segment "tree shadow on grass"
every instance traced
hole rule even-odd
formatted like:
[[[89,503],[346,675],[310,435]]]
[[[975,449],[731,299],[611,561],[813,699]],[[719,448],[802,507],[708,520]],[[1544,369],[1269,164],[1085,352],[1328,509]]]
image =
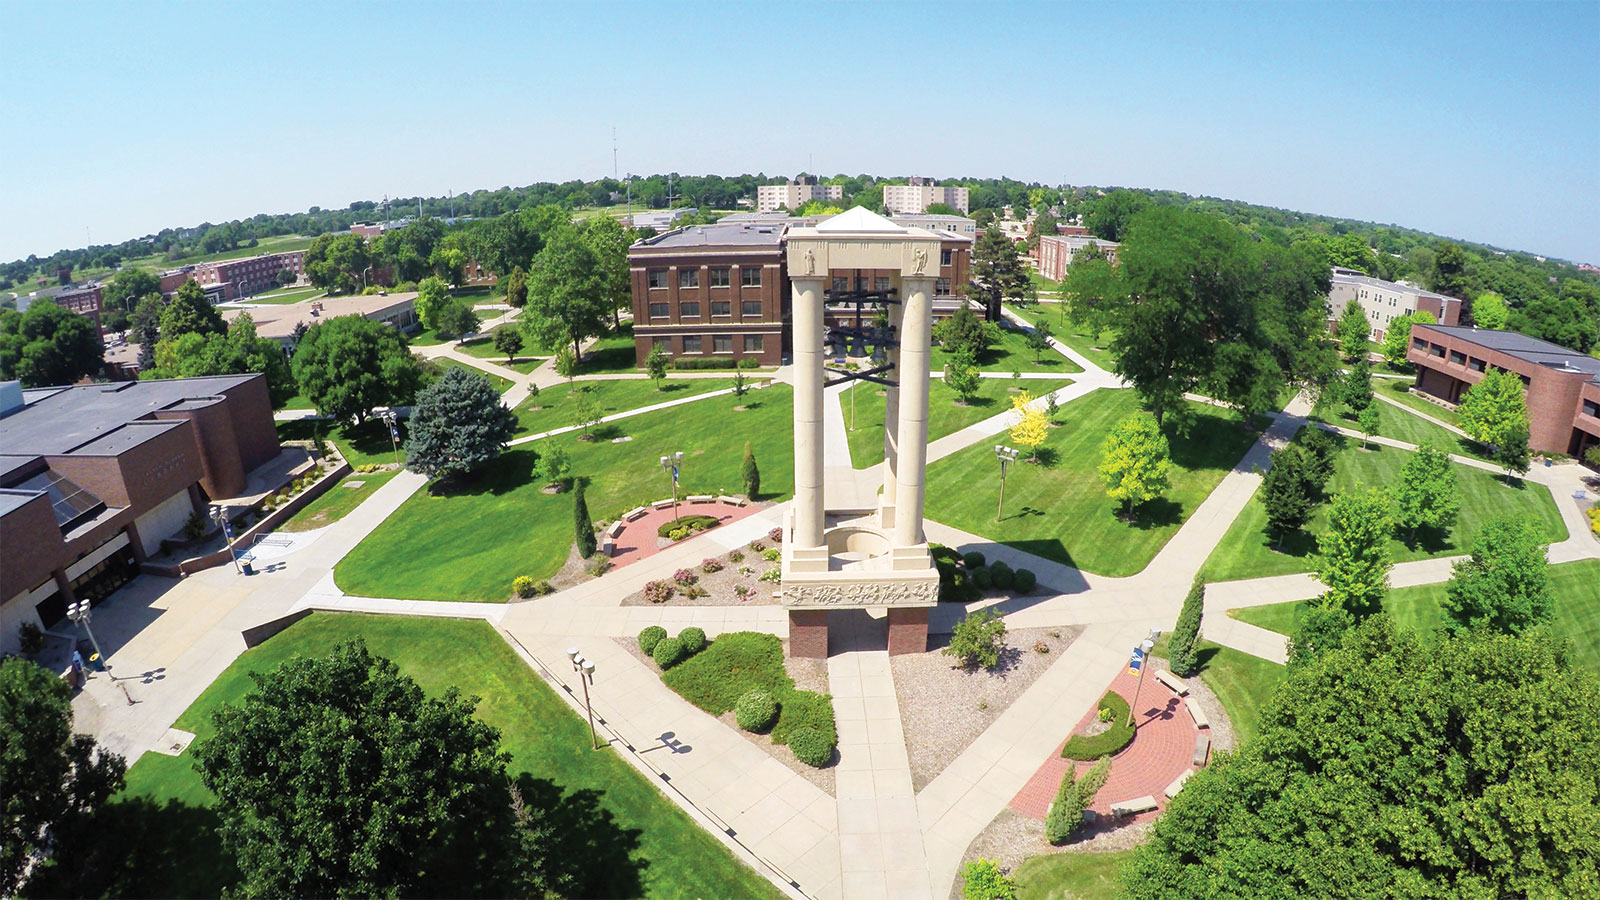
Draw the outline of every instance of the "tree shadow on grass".
[[[677,382],[675,383],[666,383],[662,384],[658,391],[663,394],[671,394],[681,392],[686,390],[691,386],[685,382]]]
[[[1262,547],[1273,553],[1298,558],[1306,558],[1317,549],[1317,539],[1315,535],[1300,529],[1284,536],[1280,541],[1264,529],[1259,533]]]
[[[533,481],[538,454],[534,449],[515,448],[502,453],[499,458],[466,475],[440,478],[428,485],[429,496],[444,497],[474,496],[488,494],[498,496],[508,493]]]
[[[620,426],[614,423],[605,423],[591,429],[591,434],[596,442],[608,442],[616,438],[624,436],[624,431]]]
[[[1159,497],[1144,502],[1134,507],[1132,521],[1123,519],[1125,523],[1140,530],[1149,530],[1178,524],[1182,518],[1183,508],[1181,504],[1164,497]]]
[[[566,793],[554,782],[522,773],[514,780],[528,816],[528,827],[537,837],[537,858],[530,861],[542,874],[551,895],[565,897],[636,897],[645,895],[642,875],[650,862],[638,855],[641,829],[620,827],[611,811],[601,806],[603,792],[593,789],[581,789]]]
[[[1036,460],[1035,464],[1044,469],[1052,469],[1058,464],[1060,457],[1057,448],[1042,446],[1035,451],[1034,457]]]
[[[1450,540],[1450,529],[1431,527],[1419,527],[1413,535],[1408,533],[1404,536],[1403,543],[1412,550],[1420,549],[1433,556],[1454,548]]]
[[[60,834],[55,860],[38,870],[27,886],[26,896],[61,897],[160,897],[189,898],[218,897],[241,877],[232,855],[224,851],[219,834],[220,818],[213,809],[188,805],[171,798],[162,804],[145,797],[127,797],[103,806],[81,831]]]

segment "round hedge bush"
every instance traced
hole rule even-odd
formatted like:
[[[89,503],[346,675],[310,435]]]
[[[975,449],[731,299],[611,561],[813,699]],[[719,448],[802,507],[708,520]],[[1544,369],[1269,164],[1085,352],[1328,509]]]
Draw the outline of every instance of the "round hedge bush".
[[[765,690],[753,689],[744,694],[735,702],[735,719],[740,728],[752,732],[761,732],[771,727],[778,715],[778,705],[773,696]]]
[[[808,726],[801,726],[794,729],[789,736],[788,746],[799,760],[811,766],[820,768],[825,766],[831,761],[835,747],[820,731]]]
[[[690,626],[681,630],[677,638],[683,645],[685,654],[691,656],[703,650],[708,642],[702,627]]]
[[[991,579],[994,587],[1000,589],[1011,589],[1014,583],[1014,572],[1008,565],[1001,561],[997,561],[989,566]]]
[[[986,560],[984,554],[977,551],[971,551],[961,555],[966,568],[973,569],[984,566]]]
[[[1027,594],[1032,592],[1037,584],[1037,577],[1031,570],[1020,568],[1014,571],[1013,580],[1014,590],[1020,594]]]
[[[969,570],[969,576],[974,586],[981,590],[987,590],[993,586],[993,580],[991,571],[988,567],[980,566]]]
[[[688,656],[683,644],[678,638],[664,637],[656,643],[651,655],[655,662],[664,670],[669,669],[683,661]]]
[[[652,655],[659,642],[668,636],[666,630],[656,624],[642,629],[638,636],[638,641],[641,651],[647,655]]]

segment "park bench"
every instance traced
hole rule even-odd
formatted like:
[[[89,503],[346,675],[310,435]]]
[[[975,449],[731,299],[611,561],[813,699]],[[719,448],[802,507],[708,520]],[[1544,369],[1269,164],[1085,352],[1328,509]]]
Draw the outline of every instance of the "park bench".
[[[1182,788],[1187,780],[1194,774],[1195,769],[1189,769],[1179,775],[1164,791],[1166,797],[1170,799],[1175,797]]]
[[[1188,694],[1188,688],[1185,682],[1180,679],[1167,670],[1162,669],[1157,671],[1155,674],[1157,680],[1180,696],[1184,696]]]
[[[646,507],[637,507],[627,512],[623,517],[623,521],[632,522],[646,515],[648,511]]]
[[[1211,744],[1211,738],[1205,734],[1197,734],[1193,762],[1194,766],[1204,766],[1207,761]]]
[[[1121,817],[1133,815],[1143,812],[1157,809],[1157,802],[1154,797],[1147,795],[1146,796],[1118,802],[1111,804],[1110,810],[1114,816]]]
[[[652,507],[656,509],[672,508],[675,504],[675,500],[668,498],[670,499],[659,500],[652,503]]]
[[[610,526],[605,533],[608,538],[614,539],[620,536],[625,524],[623,521],[619,520]]]
[[[722,495],[717,498],[721,502],[728,505],[739,507],[746,505],[746,500],[742,497]]]
[[[1209,728],[1208,719],[1197,703],[1191,701],[1184,704],[1187,709],[1197,728]]]
[[[716,499],[711,495],[692,495],[686,498],[688,503],[712,503]]]

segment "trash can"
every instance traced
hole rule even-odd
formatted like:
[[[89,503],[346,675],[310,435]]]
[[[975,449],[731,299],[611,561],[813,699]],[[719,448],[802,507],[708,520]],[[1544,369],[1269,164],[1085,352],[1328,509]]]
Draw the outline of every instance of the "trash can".
[[[240,564],[243,575],[249,576],[254,574],[253,565],[253,556],[245,556],[240,558]]]

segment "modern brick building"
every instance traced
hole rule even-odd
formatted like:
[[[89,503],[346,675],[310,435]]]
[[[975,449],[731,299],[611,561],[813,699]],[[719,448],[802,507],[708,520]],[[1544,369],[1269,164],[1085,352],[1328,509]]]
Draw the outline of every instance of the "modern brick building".
[[[188,281],[194,281],[202,286],[212,303],[225,302],[278,287],[278,274],[282,271],[289,271],[297,282],[304,279],[304,263],[305,251],[299,250],[240,259],[222,260],[191,265],[163,272],[161,276],[160,289],[163,294],[171,294]]]
[[[1097,246],[1114,263],[1119,243],[1081,235],[1041,235],[1037,252],[1040,275],[1054,281],[1063,281],[1074,257],[1092,244]]]
[[[761,185],[757,187],[756,212],[763,213],[785,210],[795,210],[811,200],[841,200],[843,196],[843,187],[839,185],[820,185],[816,176],[801,176],[778,185]]]
[[[969,212],[969,192],[967,188],[938,186],[934,180],[920,177],[912,177],[907,185],[884,185],[883,190],[883,208],[890,214],[916,214],[925,213],[931,204],[943,203],[963,213]]]
[[[60,306],[91,318],[99,329],[103,307],[102,287],[96,283],[86,283],[79,285],[70,285],[37,291],[18,300],[17,307],[18,311],[25,311],[31,303],[40,300],[48,300]]]
[[[1600,360],[1561,346],[1513,332],[1454,326],[1417,324],[1412,327],[1412,345],[1406,358],[1419,367],[1414,389],[1452,405],[1491,368],[1516,373],[1523,381],[1530,420],[1530,446],[1537,451],[1563,453],[1578,457],[1600,442]]]
[[[275,339],[287,350],[293,350],[295,329],[301,324],[310,327],[340,316],[359,315],[374,321],[383,322],[403,331],[416,323],[415,307],[416,291],[383,294],[330,297],[293,304],[263,305],[228,311],[225,316],[230,323],[247,312],[251,317],[259,337]]]
[[[1372,341],[1381,341],[1388,328],[1388,324],[1396,318],[1420,310],[1432,313],[1441,325],[1454,326],[1459,322],[1461,303],[1459,299],[1432,292],[1410,285],[1390,282],[1368,276],[1350,269],[1334,268],[1328,301],[1330,329],[1342,314],[1349,301],[1355,299],[1367,314]]]
[[[96,604],[138,573],[138,564],[159,551],[161,541],[181,531],[192,514],[204,515],[208,498],[230,498],[244,493],[251,470],[277,457],[280,451],[263,374],[126,382],[23,390],[14,382],[0,383],[0,653],[15,651],[18,625],[28,621],[50,628],[63,619],[68,602],[85,598]]]
[[[672,358],[694,356],[756,359],[761,366],[780,364],[788,344],[790,288],[784,253],[785,236],[792,226],[813,224],[828,217],[793,217],[738,213],[716,224],[683,228],[637,242],[630,248],[636,360],[640,366],[657,344]],[[942,246],[935,300],[936,316],[952,315],[969,280],[971,236],[948,222],[949,230],[936,230]],[[830,271],[832,290],[887,290],[892,272],[873,270]]]

